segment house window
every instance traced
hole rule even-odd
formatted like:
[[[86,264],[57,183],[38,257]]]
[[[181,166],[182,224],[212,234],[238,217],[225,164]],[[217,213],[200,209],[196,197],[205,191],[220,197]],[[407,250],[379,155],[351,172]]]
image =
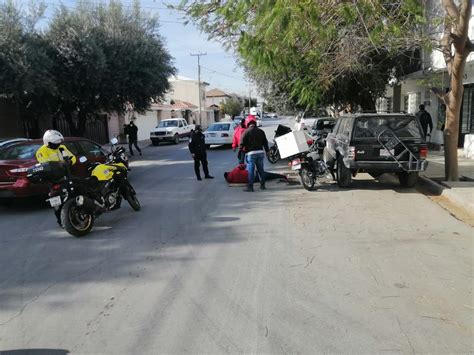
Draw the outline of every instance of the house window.
[[[403,98],[404,102],[403,100],[403,110],[404,112],[408,112],[409,104],[409,96],[407,95],[406,94]]]
[[[460,125],[461,133],[464,134],[474,133],[474,84],[469,86],[465,86],[464,90],[462,107],[461,116],[461,121]]]
[[[386,97],[386,112],[392,112],[392,97],[388,97],[387,99]]]

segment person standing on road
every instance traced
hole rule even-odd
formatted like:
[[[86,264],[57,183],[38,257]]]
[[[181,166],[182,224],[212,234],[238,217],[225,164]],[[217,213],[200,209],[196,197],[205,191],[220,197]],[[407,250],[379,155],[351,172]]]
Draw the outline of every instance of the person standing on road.
[[[125,127],[124,132],[128,136],[128,140],[130,153],[131,156],[134,156],[132,145],[133,144],[138,151],[140,156],[141,154],[142,156],[141,150],[138,146],[137,144],[138,138],[137,140],[138,127],[133,123],[135,122],[131,121],[128,126]]]
[[[245,119],[242,119],[240,123],[236,128],[234,132],[232,147],[233,151],[235,152],[237,148],[239,148],[240,140],[242,135],[245,131],[246,130]],[[240,149],[238,149],[238,152],[237,157],[239,161],[240,164],[244,163],[245,156],[245,152]]]
[[[205,136],[202,132],[202,129],[200,125],[196,125],[194,130],[191,135],[188,146],[194,160],[194,168],[196,176],[198,181],[202,180],[200,173],[200,163],[202,163],[203,169],[205,175],[205,179],[213,179],[214,177],[209,174],[207,156],[205,140]]]
[[[425,138],[430,135],[433,130],[433,126],[432,119],[430,113],[425,110],[425,106],[426,105],[423,104],[419,105],[419,112],[417,112],[416,116],[418,119],[422,127],[423,133]],[[430,130],[428,134],[428,126]]]
[[[241,137],[240,149],[246,151],[246,159],[249,176],[247,188],[243,191],[250,192],[254,192],[253,185],[255,177],[255,168],[256,168],[260,177],[260,189],[265,190],[265,183],[264,160],[265,154],[269,152],[268,142],[264,131],[256,127],[256,120],[252,120],[248,122],[247,129]]]

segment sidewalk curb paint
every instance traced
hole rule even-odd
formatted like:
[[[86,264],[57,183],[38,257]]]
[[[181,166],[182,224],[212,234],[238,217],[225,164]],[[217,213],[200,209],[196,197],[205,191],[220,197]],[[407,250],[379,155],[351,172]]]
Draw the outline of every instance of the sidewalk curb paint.
[[[417,189],[450,213],[456,218],[474,227],[474,201],[469,201],[460,197],[459,193],[453,191],[448,187],[442,185],[425,176],[420,175],[417,185]]]

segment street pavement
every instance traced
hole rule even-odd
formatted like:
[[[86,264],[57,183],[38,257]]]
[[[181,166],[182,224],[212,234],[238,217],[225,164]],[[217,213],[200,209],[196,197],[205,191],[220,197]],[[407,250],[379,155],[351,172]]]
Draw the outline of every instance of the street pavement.
[[[358,175],[352,188],[340,190],[333,183],[315,192],[307,192],[298,184],[269,182],[267,190],[244,193],[241,187],[227,187],[222,174],[236,165],[236,156],[230,149],[214,148],[207,154],[214,180],[195,181],[191,156],[184,141],[180,144],[146,148],[132,163],[130,179],[142,204],[142,210],[136,213],[124,202],[122,209],[100,216],[90,236],[80,239],[71,237],[57,226],[52,211],[39,201],[26,201],[0,210],[0,350],[38,349],[61,350],[75,353],[142,354],[219,353],[468,353],[473,351],[473,229],[457,219],[415,189],[403,189],[391,181],[375,181],[364,174]],[[285,167],[266,164],[267,171],[280,171]],[[269,134],[276,127],[266,122],[264,128]]]

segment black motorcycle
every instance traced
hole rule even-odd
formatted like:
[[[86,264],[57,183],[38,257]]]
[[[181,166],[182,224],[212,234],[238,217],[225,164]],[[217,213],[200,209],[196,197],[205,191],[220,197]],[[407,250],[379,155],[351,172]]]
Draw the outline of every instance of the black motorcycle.
[[[91,176],[84,178],[73,176],[70,170],[70,164],[62,162],[50,162],[38,164],[28,170],[28,178],[35,183],[48,183],[50,186],[49,199],[47,200],[54,209],[59,224],[70,234],[77,237],[85,236],[91,231],[95,219],[105,212],[115,210],[121,207],[122,196],[135,211],[139,211],[141,207],[134,190],[128,180],[128,173],[127,160],[124,148],[115,146],[117,140],[113,140],[112,149],[104,164],[99,163],[91,164],[88,168]],[[88,160],[84,157],[79,157],[82,164]]]
[[[292,170],[297,171],[303,186],[306,190],[311,191],[324,183],[328,183],[334,180],[333,172],[329,169],[328,165],[322,160],[318,152],[318,143],[315,139],[310,146],[309,151],[298,154],[292,157],[289,164]]]
[[[268,161],[273,164],[277,163],[281,158],[275,138],[279,137],[283,135],[291,132],[292,130],[291,128],[283,125],[278,125],[277,130],[275,130],[275,134],[274,138],[273,143],[269,148],[269,153],[268,151],[267,157]]]

